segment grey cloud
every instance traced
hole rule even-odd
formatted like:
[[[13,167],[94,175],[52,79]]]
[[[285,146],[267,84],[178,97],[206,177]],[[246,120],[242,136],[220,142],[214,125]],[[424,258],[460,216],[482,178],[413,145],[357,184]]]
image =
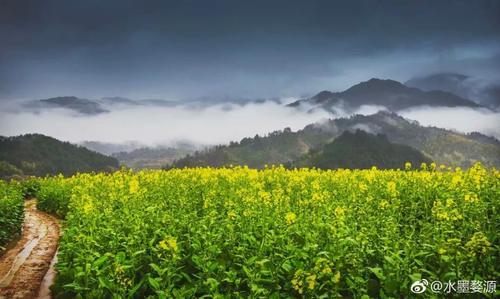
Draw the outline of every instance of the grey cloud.
[[[123,1],[7,0],[0,4],[0,98],[40,98],[64,95],[88,97],[114,96],[175,98],[179,99],[206,95],[252,97],[292,95],[316,92],[320,89],[344,88],[369,77],[388,77],[402,81],[410,77],[411,68],[397,69],[396,64],[404,66],[416,56],[430,57],[433,62],[444,59],[450,61],[449,53],[477,46],[474,51],[493,50],[499,51],[500,5],[498,1],[328,1],[233,1],[225,0],[203,1]],[[466,53],[461,61],[480,69],[484,68],[498,77],[498,72],[479,61],[473,61],[474,53]],[[443,69],[461,65],[456,62],[442,63]],[[364,76],[368,69],[375,74]]]

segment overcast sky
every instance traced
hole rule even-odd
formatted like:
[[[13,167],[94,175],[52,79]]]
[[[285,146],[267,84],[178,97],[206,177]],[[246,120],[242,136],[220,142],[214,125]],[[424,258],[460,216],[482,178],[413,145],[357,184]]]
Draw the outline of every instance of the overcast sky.
[[[71,95],[93,98],[116,95],[137,98],[185,99],[206,96],[226,96],[247,98],[309,95],[324,89],[339,90],[372,77],[390,78],[403,81],[413,76],[441,71],[454,71],[493,80],[500,79],[500,1],[300,1],[296,0],[266,1],[195,1],[59,0],[1,0],[0,5],[0,99],[35,99],[63,95]]]

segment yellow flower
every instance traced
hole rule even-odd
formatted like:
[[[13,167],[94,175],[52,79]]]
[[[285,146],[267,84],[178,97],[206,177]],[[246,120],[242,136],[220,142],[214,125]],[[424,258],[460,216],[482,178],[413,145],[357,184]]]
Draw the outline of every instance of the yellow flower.
[[[131,180],[129,184],[129,192],[132,194],[137,193],[137,192],[139,189],[139,183],[137,179],[138,178],[135,178]]]
[[[344,209],[346,208],[340,207],[336,207],[334,211],[336,216],[340,217],[344,216],[346,210]]]
[[[295,213],[291,212],[288,212],[285,217],[285,219],[287,223],[288,225],[289,223],[289,225],[294,223],[295,222],[297,217]]]
[[[93,210],[93,204],[91,202],[87,201],[84,205],[83,208],[85,213],[88,214]]]
[[[387,190],[389,194],[389,195],[394,197],[398,195],[398,192],[396,188],[396,183],[393,181],[391,181],[387,183]]]
[[[389,206],[389,202],[386,200],[382,200],[379,205],[380,207],[380,208],[384,209],[388,207]]]
[[[308,288],[311,290],[315,288],[316,282],[316,275],[312,274],[313,275],[310,275],[306,277],[306,281],[308,285]]]
[[[341,275],[339,271],[337,271],[335,275],[333,277],[333,282],[335,283],[339,283],[340,281]]]
[[[455,174],[454,176],[453,174],[452,180],[451,182],[453,186],[457,186],[458,185],[462,182],[462,178],[461,178],[460,174]]]
[[[303,286],[302,288],[303,283],[304,282],[300,281],[299,280],[294,278],[291,282],[292,282],[292,285],[295,290],[300,294],[304,293],[303,292]]]
[[[441,220],[449,220],[450,218],[447,212],[445,211],[441,212],[438,212],[436,215],[437,218]]]
[[[469,203],[473,203],[478,201],[479,200],[476,194],[466,194],[464,197],[464,201]]]
[[[159,247],[164,250],[169,251],[177,252],[178,250],[178,245],[176,239],[170,236],[168,236],[163,240],[159,242]]]
[[[227,214],[228,218],[233,219],[235,219],[237,215],[234,211],[229,211]]]
[[[465,245],[466,249],[471,253],[479,254],[483,254],[487,252],[490,248],[491,244],[487,237],[481,232],[476,232],[472,237]]]
[[[305,274],[303,270],[300,269],[295,272],[294,277],[291,282],[294,289],[300,294],[304,293],[303,292],[303,283],[302,278],[303,280],[303,275]]]
[[[446,202],[446,206],[448,207],[452,207],[454,203],[453,199],[447,199]]]
[[[270,203],[271,201],[271,196],[269,192],[263,191],[259,191],[258,194],[260,198],[263,202]]]
[[[410,170],[412,166],[410,162],[406,162],[405,165],[405,170]]]

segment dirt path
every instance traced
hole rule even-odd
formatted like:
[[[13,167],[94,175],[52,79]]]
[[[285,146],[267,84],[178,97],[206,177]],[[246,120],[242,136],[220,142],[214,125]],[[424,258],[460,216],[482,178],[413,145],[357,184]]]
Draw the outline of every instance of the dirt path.
[[[60,224],[56,218],[43,212],[37,210],[35,200],[27,200],[25,206],[25,218],[22,235],[16,244],[0,257],[0,298],[50,298],[51,294],[48,288],[51,284],[55,275],[53,267],[55,256],[57,249],[60,232]]]

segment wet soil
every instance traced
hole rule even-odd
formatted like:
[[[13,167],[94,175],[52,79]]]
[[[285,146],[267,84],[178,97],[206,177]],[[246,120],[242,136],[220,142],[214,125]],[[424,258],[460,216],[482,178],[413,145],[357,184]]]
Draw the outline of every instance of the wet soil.
[[[25,219],[22,234],[17,242],[6,251],[0,258],[0,299],[7,298],[51,298],[49,286],[53,283],[55,275],[54,265],[60,232],[60,224],[56,218],[46,213],[36,210],[36,200],[28,200],[25,204]]]

